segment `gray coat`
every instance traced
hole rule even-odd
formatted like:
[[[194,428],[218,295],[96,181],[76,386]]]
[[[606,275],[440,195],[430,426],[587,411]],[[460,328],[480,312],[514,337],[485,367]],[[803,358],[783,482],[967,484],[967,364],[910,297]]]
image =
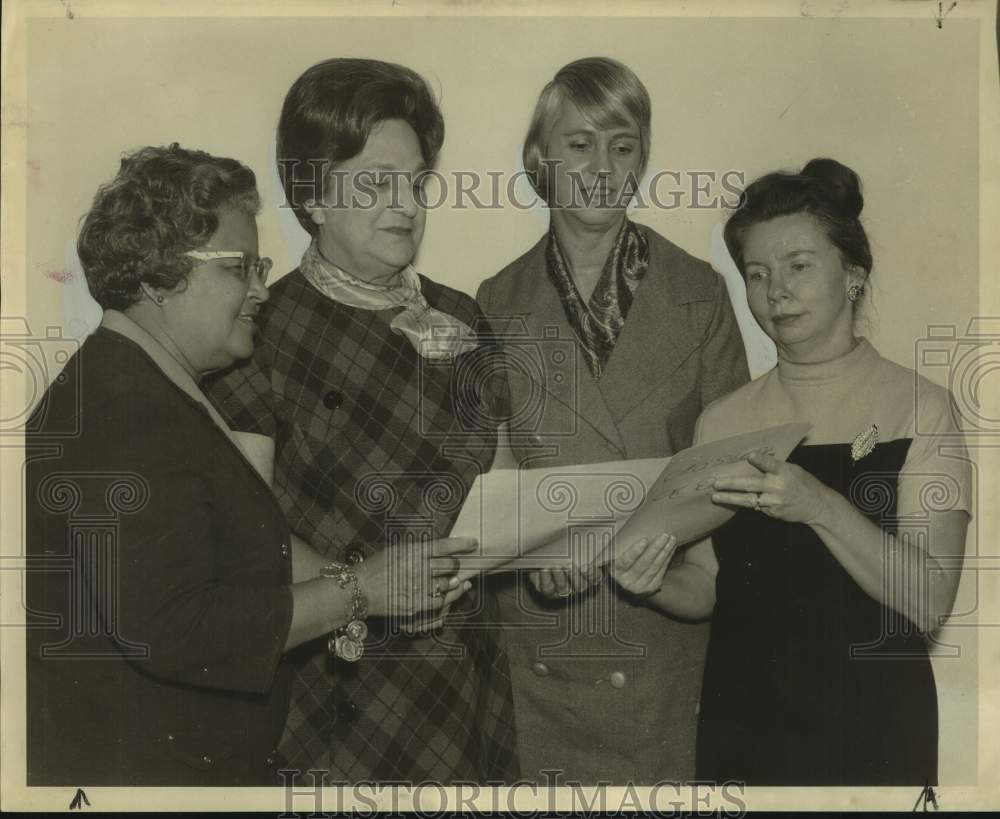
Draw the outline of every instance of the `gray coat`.
[[[530,468],[667,456],[691,445],[696,419],[706,405],[749,380],[743,345],[723,280],[709,267],[646,227],[640,226],[650,245],[650,263],[601,380],[594,382],[581,355],[574,356],[575,337],[545,266],[546,238],[480,287],[477,301],[505,336],[512,407],[512,448],[519,463]],[[508,636],[523,777],[558,784],[545,770],[560,770],[561,781],[636,783],[690,779],[694,772],[695,719],[709,625],[681,623],[631,598],[608,579],[596,590],[565,601],[545,601],[532,592],[526,579],[510,572],[495,579]]]

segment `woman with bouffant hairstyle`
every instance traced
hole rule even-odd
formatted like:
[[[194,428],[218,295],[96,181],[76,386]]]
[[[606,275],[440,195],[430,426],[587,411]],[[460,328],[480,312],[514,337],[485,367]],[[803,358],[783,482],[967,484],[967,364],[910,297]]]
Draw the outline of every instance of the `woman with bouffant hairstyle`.
[[[864,202],[858,175],[833,159],[813,159],[798,172],[768,174],[749,185],[725,229],[726,244],[746,282],[750,310],[778,349],[778,367],[708,407],[699,420],[699,439],[705,442],[789,422],[809,421],[812,429],[784,463],[767,456],[751,456],[756,477],[716,479],[712,501],[738,510],[730,521],[694,548],[715,571],[685,590],[713,618],[698,719],[697,778],[714,781],[740,780],[752,785],[841,786],[924,785],[937,783],[937,700],[926,640],[950,614],[956,594],[971,504],[971,472],[948,391],[881,357],[868,340],[855,335],[856,310],[864,301],[874,260],[860,217]]]
[[[467,397],[461,389],[489,350],[476,333],[481,315],[472,299],[417,272],[414,265],[427,220],[420,193],[421,175],[433,166],[445,135],[442,115],[424,79],[406,67],[376,60],[335,58],[310,67],[291,85],[282,107],[277,136],[278,168],[288,201],[311,240],[298,268],[278,282],[260,319],[261,341],[251,361],[220,376],[210,390],[222,413],[240,430],[274,437],[274,483],[291,528],[334,562],[367,561],[398,544],[402,553],[428,539],[448,535],[475,477],[492,466],[497,428],[478,407],[504,400],[502,391]],[[317,641],[297,652],[292,707],[281,748],[295,769],[325,769],[333,781],[510,781],[518,776],[509,681],[502,632],[491,626],[496,600],[486,592],[438,607],[435,617],[419,621],[372,619],[367,636],[351,656]],[[458,595],[457,560],[443,561],[447,581]]]
[[[445,128],[441,113],[425,81],[408,67],[373,60],[353,59],[331,59],[314,65],[301,75],[286,95],[282,108],[277,135],[278,168],[287,199],[303,228],[313,237],[319,233],[319,224],[310,216],[307,206],[310,202],[323,202],[328,197],[345,195],[342,187],[330,190],[331,182],[346,181],[346,175],[331,174],[337,165],[360,154],[373,131],[387,119],[406,123],[412,130],[425,168],[433,168],[444,140]]]

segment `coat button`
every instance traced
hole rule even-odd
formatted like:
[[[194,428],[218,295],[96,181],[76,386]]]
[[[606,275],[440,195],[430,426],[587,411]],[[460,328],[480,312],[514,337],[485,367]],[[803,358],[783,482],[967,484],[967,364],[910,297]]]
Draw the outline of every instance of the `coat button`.
[[[547,676],[549,672],[548,666],[541,662],[537,662],[533,664],[532,669],[535,675],[540,676]]]
[[[542,443],[542,439],[540,435],[535,433],[530,436],[530,440],[533,445],[540,446]]]
[[[325,407],[330,410],[334,410],[340,406],[342,402],[342,396],[340,392],[332,390],[326,393],[325,393],[322,400]]]
[[[610,682],[613,687],[618,688],[623,688],[626,684],[626,677],[624,673],[619,671],[615,671],[610,676]]]
[[[283,558],[287,558],[289,555],[289,548],[287,543],[282,543],[280,547],[280,551]]]
[[[169,734],[165,737],[169,741],[174,741],[175,738],[173,734]]]
[[[207,765],[213,764],[212,763],[212,759],[209,755],[205,755],[202,757],[202,761]]]

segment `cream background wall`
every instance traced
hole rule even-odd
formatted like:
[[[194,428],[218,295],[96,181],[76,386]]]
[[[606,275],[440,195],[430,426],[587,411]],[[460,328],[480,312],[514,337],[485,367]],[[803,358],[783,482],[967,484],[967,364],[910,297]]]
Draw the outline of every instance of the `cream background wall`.
[[[64,313],[68,276],[78,270],[73,248],[77,227],[98,185],[114,176],[121,154],[140,146],[174,142],[241,159],[257,172],[265,205],[259,221],[262,251],[274,257],[278,276],[295,266],[307,240],[288,210],[284,210],[273,159],[274,129],[285,90],[305,67],[331,56],[364,56],[404,63],[426,76],[440,96],[448,130],[438,169],[447,177],[457,171],[518,171],[521,141],[538,91],[562,64],[582,56],[607,55],[626,62],[647,85],[654,103],[651,170],[741,172],[747,180],[772,169],[799,167],[812,156],[833,156],[855,168],[865,183],[865,220],[875,251],[874,310],[870,311],[870,338],[886,357],[914,367],[916,345],[931,324],[954,324],[960,335],[979,310],[979,29],[974,21],[953,19],[941,28],[924,19],[403,18],[89,19],[31,19],[27,35],[26,316],[32,329],[58,326],[71,335]],[[539,208],[470,209],[441,208],[430,213],[418,269],[468,293],[531,245],[546,227],[546,214]],[[942,724],[941,781],[972,782],[976,770],[977,632],[960,626],[944,632],[943,641],[961,646],[961,657],[936,657]],[[720,208],[639,209],[634,215],[702,259],[709,257],[712,230],[725,216]],[[975,586],[964,582],[959,609],[976,605]],[[925,372],[945,384],[944,367]]]

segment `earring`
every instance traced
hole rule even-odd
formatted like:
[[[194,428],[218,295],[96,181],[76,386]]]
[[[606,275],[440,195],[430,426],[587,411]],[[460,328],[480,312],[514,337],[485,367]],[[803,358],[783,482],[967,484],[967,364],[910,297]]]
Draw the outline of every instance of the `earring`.
[[[318,226],[325,224],[325,215],[316,203],[315,200],[310,200],[305,203],[305,209],[312,222]]]
[[[853,284],[848,288],[847,295],[850,302],[856,302],[861,296],[864,290],[863,285]]]
[[[161,293],[154,293],[150,287],[144,283],[141,283],[141,288],[147,297],[158,305],[162,306],[166,302],[165,296]]]

